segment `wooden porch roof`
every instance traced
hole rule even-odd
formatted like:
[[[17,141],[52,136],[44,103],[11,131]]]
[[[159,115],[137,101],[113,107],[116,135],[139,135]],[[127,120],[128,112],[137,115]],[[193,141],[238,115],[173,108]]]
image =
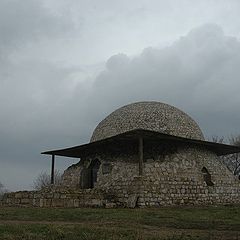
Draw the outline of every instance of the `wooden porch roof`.
[[[101,140],[67,148],[48,151],[42,152],[42,154],[55,155],[68,157],[79,158],[87,152],[92,151],[99,147],[106,147],[110,143],[117,143],[120,141],[127,141],[129,142],[134,141],[138,141],[140,135],[144,140],[148,140],[158,142],[160,143],[166,141],[176,144],[186,143],[186,144],[194,146],[200,146],[205,148],[215,153],[220,156],[221,155],[225,155],[240,152],[240,147],[232,145],[225,144],[206,141],[192,139],[174,136],[153,131],[145,130],[140,129],[133,130]]]

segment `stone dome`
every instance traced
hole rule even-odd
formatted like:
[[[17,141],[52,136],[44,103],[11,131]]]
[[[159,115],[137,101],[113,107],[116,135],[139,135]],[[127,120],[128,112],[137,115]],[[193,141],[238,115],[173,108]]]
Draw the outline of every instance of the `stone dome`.
[[[101,140],[110,137],[132,130],[136,129],[140,129],[149,130],[181,137],[193,139],[204,140],[203,134],[200,128],[196,122],[192,118],[182,111],[170,105],[164,103],[158,102],[150,101],[148,102],[138,102],[127,105],[120,108],[114,111],[98,124],[93,133],[90,142]]]

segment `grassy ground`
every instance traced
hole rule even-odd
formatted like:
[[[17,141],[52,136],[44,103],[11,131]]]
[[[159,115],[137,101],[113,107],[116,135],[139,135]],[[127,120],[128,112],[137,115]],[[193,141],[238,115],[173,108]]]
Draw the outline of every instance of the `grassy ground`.
[[[39,240],[50,239],[81,239],[98,240],[103,239],[120,240],[124,240],[128,239],[132,240],[143,239],[151,240],[158,239],[173,240],[214,239],[223,240],[227,239],[232,240],[236,239],[240,240],[240,207],[236,206],[226,207],[213,207],[197,208],[189,207],[173,208],[173,207],[153,209],[105,209],[95,208],[73,209],[51,209],[29,208],[12,208],[0,207],[0,239],[34,239]]]

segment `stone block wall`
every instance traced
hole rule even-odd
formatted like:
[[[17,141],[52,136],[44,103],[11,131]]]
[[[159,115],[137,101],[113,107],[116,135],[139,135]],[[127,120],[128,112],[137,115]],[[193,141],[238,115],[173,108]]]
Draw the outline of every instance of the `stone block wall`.
[[[83,166],[83,162],[81,161],[80,161],[76,164],[74,164],[66,169],[63,174],[62,179],[62,186],[74,188],[78,187],[79,189],[80,181],[80,174],[82,170]]]
[[[86,190],[80,190],[54,189],[46,189],[43,191],[24,191],[9,193],[5,194],[2,201],[2,206],[15,206],[52,207],[63,207],[67,208],[88,207],[99,207],[108,206],[108,202],[104,199],[104,195],[100,192],[96,190],[92,189]]]
[[[98,181],[96,188],[102,189],[106,192],[111,192],[116,198],[119,205],[128,206],[130,201],[135,201],[137,206],[164,206],[185,204],[198,205],[221,204],[231,204],[240,203],[240,181],[220,162],[215,154],[201,148],[183,147],[176,152],[163,156],[155,157],[155,159],[147,159],[144,163],[143,176],[138,176],[138,165],[137,161],[130,162],[125,159],[115,159],[111,162],[112,166],[112,173],[103,175],[100,167],[98,177]],[[213,186],[208,186],[204,178],[202,168],[206,168],[209,173]]]
[[[170,157],[166,157],[164,162],[149,162],[145,163],[145,172],[140,189],[139,200],[138,205],[143,206],[155,206],[178,205],[183,204],[200,205],[240,203],[240,181],[218,160],[216,155],[200,149],[183,149]],[[204,179],[202,168],[206,168],[211,176],[211,180],[214,186],[208,186]]]
[[[136,150],[133,148],[123,154],[119,153],[115,155],[105,151],[90,155],[76,164],[70,167],[65,171],[63,185],[59,188],[53,188],[38,192],[37,191],[9,193],[4,196],[3,204],[8,206],[17,205],[44,207],[78,207],[87,206],[112,207],[116,206],[127,207],[140,207],[182,205],[200,205],[223,204],[240,204],[240,181],[220,162],[215,154],[203,149],[190,146],[180,146],[172,152],[166,152],[164,148],[153,148],[145,151],[144,160],[143,175],[139,177],[138,155],[132,153]],[[84,168],[88,168],[91,162],[95,158],[99,159],[101,163],[97,177],[97,183],[93,189],[80,189],[80,185],[81,173]],[[205,176],[207,170],[211,184],[207,184]],[[108,169],[104,169],[107,163]]]

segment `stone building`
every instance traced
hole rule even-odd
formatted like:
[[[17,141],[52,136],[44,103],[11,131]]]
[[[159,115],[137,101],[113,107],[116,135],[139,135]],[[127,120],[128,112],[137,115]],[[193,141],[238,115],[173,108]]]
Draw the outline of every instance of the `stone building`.
[[[90,143],[69,148],[50,151],[42,153],[52,155],[52,182],[55,182],[53,177],[55,156],[75,157],[81,159],[78,163],[71,166],[64,172],[62,186],[41,193],[31,192],[26,193],[29,204],[37,206],[72,206],[76,207],[83,206],[124,206],[129,207],[142,206],[162,206],[186,204],[198,205],[240,203],[240,182],[217,157],[217,156],[240,152],[239,147],[205,141],[203,134],[197,123],[188,115],[175,107],[159,102],[137,102],[119,108],[100,122],[93,132]],[[10,204],[16,201],[16,194],[9,194],[8,199]],[[20,205],[22,200],[17,201]]]

